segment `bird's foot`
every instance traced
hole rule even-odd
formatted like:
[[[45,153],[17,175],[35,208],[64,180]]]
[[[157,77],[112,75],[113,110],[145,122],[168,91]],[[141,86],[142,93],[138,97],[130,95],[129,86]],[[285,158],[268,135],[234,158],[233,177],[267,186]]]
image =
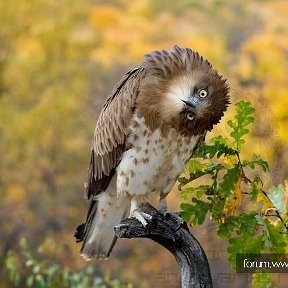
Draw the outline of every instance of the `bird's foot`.
[[[172,217],[176,218],[174,219],[180,223],[183,223],[184,222],[180,215],[178,214],[180,213],[177,213],[173,212],[168,209],[167,204],[166,198],[161,198],[159,204],[159,211],[165,216],[169,214],[174,216]]]
[[[133,196],[131,202],[130,217],[134,217],[135,218],[145,227],[146,227],[148,223],[147,221],[151,221],[152,220],[152,216],[146,213],[141,211],[141,207],[144,202],[141,201],[141,197],[139,200],[139,196]]]
[[[168,210],[166,198],[161,198],[159,202],[159,211],[163,213],[164,215],[169,212]]]
[[[145,227],[147,226],[148,222],[146,220],[150,221],[152,220],[152,216],[144,212],[142,212],[136,209],[137,210],[133,210],[130,214],[130,217],[134,217],[135,218]]]

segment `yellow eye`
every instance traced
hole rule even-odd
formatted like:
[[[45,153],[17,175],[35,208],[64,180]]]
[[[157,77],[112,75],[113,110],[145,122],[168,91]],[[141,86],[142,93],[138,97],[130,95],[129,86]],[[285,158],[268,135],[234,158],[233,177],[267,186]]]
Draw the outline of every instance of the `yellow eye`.
[[[193,120],[194,119],[194,115],[191,113],[187,113],[186,117],[187,117],[188,120]]]
[[[205,98],[208,94],[208,93],[205,89],[201,89],[198,94],[201,98]]]

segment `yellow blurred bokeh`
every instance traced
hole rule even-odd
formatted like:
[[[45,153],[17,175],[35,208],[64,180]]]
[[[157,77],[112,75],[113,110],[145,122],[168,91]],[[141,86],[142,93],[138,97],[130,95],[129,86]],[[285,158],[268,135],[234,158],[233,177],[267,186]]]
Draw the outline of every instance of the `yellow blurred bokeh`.
[[[8,251],[16,247],[19,239],[23,236],[35,247],[51,236],[57,241],[66,243],[71,248],[56,255],[51,254],[61,265],[81,270],[88,264],[79,257],[79,246],[74,243],[73,235],[74,229],[84,218],[86,206],[82,193],[89,161],[90,145],[95,124],[105,97],[125,72],[130,68],[142,62],[144,54],[156,49],[167,49],[176,44],[194,49],[211,62],[228,80],[231,86],[232,101],[245,100],[252,102],[256,109],[256,122],[245,145],[244,151],[247,155],[260,154],[269,161],[271,169],[266,185],[284,183],[288,173],[288,56],[288,2],[284,0],[267,1],[191,0],[166,1],[144,0],[134,1],[122,0],[96,1],[54,0],[32,0],[26,1],[0,0],[0,194],[0,214],[1,226],[0,263]],[[135,287],[177,287],[178,283],[154,283],[161,273],[178,273],[177,267],[168,253],[155,244],[142,240],[125,241],[120,240],[108,262],[94,262],[103,276],[109,275]],[[213,228],[208,227],[205,234],[196,229],[200,241],[207,251],[218,244]],[[218,134],[229,135],[230,131],[225,122],[232,112],[232,107],[210,136]],[[4,265],[0,265],[0,287],[11,287]],[[169,196],[170,207],[179,208],[179,192],[176,188]],[[217,271],[230,271],[225,263]],[[232,287],[246,287],[240,280]],[[219,248],[225,251],[225,244]]]

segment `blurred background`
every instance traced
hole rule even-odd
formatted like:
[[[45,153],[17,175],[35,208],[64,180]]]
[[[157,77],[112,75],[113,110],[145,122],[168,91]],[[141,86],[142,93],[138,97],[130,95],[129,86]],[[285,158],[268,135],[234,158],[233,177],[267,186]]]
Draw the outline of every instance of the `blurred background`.
[[[83,221],[86,213],[86,203],[83,198],[83,186],[88,168],[91,141],[95,125],[104,100],[115,84],[129,68],[142,62],[144,54],[156,49],[168,49],[175,44],[194,49],[207,59],[229,80],[233,102],[243,99],[252,102],[256,109],[257,119],[245,148],[248,157],[251,153],[262,154],[269,161],[271,169],[270,174],[265,176],[266,186],[286,182],[288,169],[288,85],[288,2],[284,0],[267,1],[189,0],[168,1],[162,0],[115,1],[87,0],[32,0],[26,1],[0,0],[0,212],[0,287],[12,287],[3,261],[8,249],[16,249],[20,238],[25,237],[31,245],[33,253],[40,253],[38,246],[43,245],[46,260],[80,271],[89,265],[79,256],[80,245],[75,244],[73,236],[75,227]],[[98,276],[117,278],[133,287],[179,287],[178,268],[172,256],[152,241],[138,240],[119,240],[108,261],[90,263]],[[217,239],[215,227],[207,219],[205,227],[191,228],[208,254],[216,287],[250,287],[246,276],[234,275],[226,261],[226,243]],[[179,191],[175,188],[169,197],[169,207],[179,210]],[[229,130],[224,124],[231,113],[230,109],[221,124],[211,133],[229,135]],[[61,245],[60,251],[43,244],[48,237]],[[278,274],[278,287],[287,287]]]

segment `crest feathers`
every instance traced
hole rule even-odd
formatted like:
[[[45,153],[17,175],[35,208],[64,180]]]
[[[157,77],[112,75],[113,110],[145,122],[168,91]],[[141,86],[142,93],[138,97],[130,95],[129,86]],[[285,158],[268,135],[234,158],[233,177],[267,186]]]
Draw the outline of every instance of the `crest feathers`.
[[[188,48],[182,48],[176,45],[170,50],[164,50],[154,51],[150,53],[145,55],[145,60],[144,62],[154,76],[159,76],[165,78],[170,78],[177,75],[190,71],[196,67],[204,69],[208,69],[212,67],[209,61],[205,59],[196,52]]]

